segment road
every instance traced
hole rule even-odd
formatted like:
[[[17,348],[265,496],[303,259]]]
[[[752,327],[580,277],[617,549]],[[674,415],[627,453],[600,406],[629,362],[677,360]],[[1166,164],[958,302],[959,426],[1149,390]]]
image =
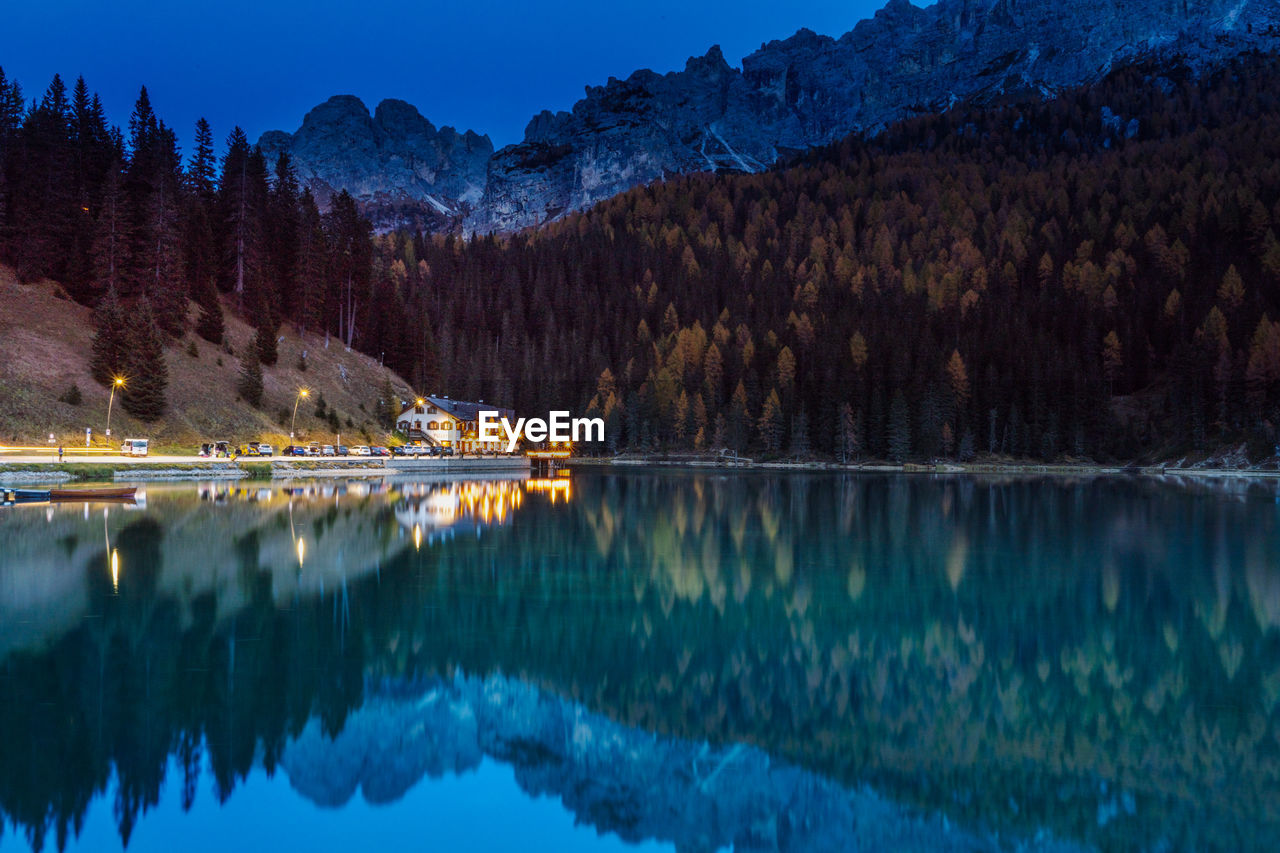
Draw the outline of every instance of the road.
[[[204,462],[228,462],[227,458],[211,459],[193,454],[187,455],[151,455],[144,457],[136,457],[97,453],[90,454],[80,453],[66,453],[63,460],[68,463],[123,464],[166,464]],[[58,463],[57,453],[28,453],[17,454],[0,453],[0,463]],[[258,457],[243,457],[247,459]]]

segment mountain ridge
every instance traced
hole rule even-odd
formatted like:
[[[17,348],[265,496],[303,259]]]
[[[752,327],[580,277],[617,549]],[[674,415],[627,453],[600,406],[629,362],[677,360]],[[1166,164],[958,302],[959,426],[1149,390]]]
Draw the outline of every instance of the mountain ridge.
[[[901,117],[942,110],[959,102],[1039,99],[1102,77],[1116,64],[1146,58],[1176,58],[1192,66],[1211,64],[1252,49],[1274,50],[1280,43],[1280,8],[1253,0],[1148,0],[1138,3],[1090,0],[1065,9],[1041,0],[942,0],[925,8],[894,0],[838,39],[802,29],[788,38],[767,42],[733,68],[716,45],[681,69],[662,74],[646,69],[590,87],[570,111],[542,111],[529,119],[523,140],[495,151],[487,135],[435,127],[404,101],[382,101],[371,117],[365,104],[350,96],[334,97],[309,112],[297,132],[270,131],[259,140],[269,157],[288,150],[303,180],[323,197],[344,188],[363,203],[381,229],[408,226],[473,233],[509,232],[540,225],[646,182],[700,170],[758,172],[793,154],[858,132],[873,133]],[[396,132],[386,132],[391,117],[398,121]]]

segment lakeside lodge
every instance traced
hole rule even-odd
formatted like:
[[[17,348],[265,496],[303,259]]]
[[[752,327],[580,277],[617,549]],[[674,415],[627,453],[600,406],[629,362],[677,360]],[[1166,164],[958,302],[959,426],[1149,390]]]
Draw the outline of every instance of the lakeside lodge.
[[[457,401],[444,397],[426,396],[408,403],[396,418],[396,426],[408,442],[453,448],[460,453],[488,452],[499,453],[505,452],[505,441],[479,440],[479,411],[497,411],[500,417],[515,422],[515,410],[478,402]]]

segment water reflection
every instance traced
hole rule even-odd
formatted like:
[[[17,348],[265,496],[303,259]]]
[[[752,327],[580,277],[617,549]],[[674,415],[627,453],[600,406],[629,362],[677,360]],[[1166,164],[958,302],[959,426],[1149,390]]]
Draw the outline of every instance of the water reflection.
[[[472,768],[480,753],[513,764],[527,791],[555,794],[582,819],[626,839],[663,838],[691,848],[804,849],[848,843],[851,822],[892,850],[897,826],[920,826],[922,845],[986,846],[1020,839],[1122,849],[1276,849],[1280,839],[1280,517],[1274,490],[1248,486],[1233,494],[1149,481],[1063,481],[625,473],[517,483],[329,483],[290,487],[151,488],[146,511],[111,511],[102,519],[75,511],[0,514],[0,733],[0,810],[36,845],[73,838],[90,800],[111,795],[122,838],[158,797],[171,754],[184,772],[183,801],[191,803],[204,764],[225,799],[252,767],[279,768],[314,802],[343,803],[357,785],[373,800],[393,796],[405,779]],[[399,780],[344,777],[331,765],[370,767],[368,743],[434,743],[428,752],[393,751]],[[718,780],[756,797],[750,809],[716,793]],[[661,803],[681,804],[683,820],[656,818]],[[742,817],[709,830],[706,809]]]

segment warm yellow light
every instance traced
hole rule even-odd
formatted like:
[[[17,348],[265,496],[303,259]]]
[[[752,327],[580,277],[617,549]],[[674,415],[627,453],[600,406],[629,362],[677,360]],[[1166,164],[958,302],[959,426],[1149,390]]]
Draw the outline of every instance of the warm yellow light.
[[[300,397],[304,398],[309,396],[309,389],[305,388],[301,388],[298,393]]]
[[[422,530],[420,524],[415,524],[413,530],[413,535],[415,550],[421,549],[420,548],[422,537]]]
[[[417,398],[416,403],[417,406],[421,406],[424,405],[425,401],[423,398]]]
[[[113,384],[117,387],[123,387],[126,383],[126,379],[123,377],[114,377]]]
[[[118,593],[119,575],[119,557],[117,549],[113,549],[111,556],[111,566],[113,593]]]
[[[305,555],[305,541],[300,536],[296,542],[296,547],[298,560],[300,568],[303,564]]]

